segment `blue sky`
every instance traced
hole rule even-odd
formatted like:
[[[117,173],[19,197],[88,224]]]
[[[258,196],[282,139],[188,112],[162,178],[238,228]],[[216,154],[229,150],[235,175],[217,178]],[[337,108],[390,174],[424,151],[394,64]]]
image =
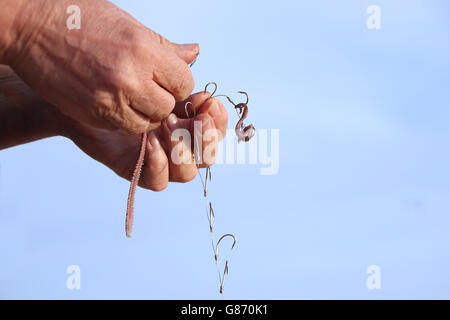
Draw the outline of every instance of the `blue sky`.
[[[220,92],[237,97],[236,91],[243,90],[250,94],[250,120],[257,128],[280,129],[280,165],[277,175],[260,175],[261,165],[218,165],[214,167],[210,193],[215,207],[217,235],[232,232],[239,240],[230,254],[230,273],[225,285],[226,299],[337,299],[450,298],[450,154],[449,150],[450,56],[448,1],[257,1],[113,1],[146,25],[176,42],[200,42],[201,53],[192,70],[198,92],[210,81],[217,81]],[[140,189],[136,196],[135,224],[132,239],[124,238],[124,222],[128,182],[85,155],[65,138],[54,138],[0,151],[0,298],[60,298],[219,299],[217,273],[213,260],[200,180],[185,184],[171,184],[165,191],[158,193]],[[369,30],[366,26],[368,5],[378,5],[381,9],[381,30]],[[368,265],[378,265],[381,271],[381,290],[369,290],[366,286]],[[81,270],[81,290],[68,290],[66,267],[77,264]]]

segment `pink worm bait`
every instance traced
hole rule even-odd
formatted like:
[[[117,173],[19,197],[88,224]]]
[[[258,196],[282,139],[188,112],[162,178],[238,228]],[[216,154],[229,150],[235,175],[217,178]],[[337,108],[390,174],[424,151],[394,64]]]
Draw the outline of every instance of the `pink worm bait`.
[[[135,196],[136,188],[139,182],[142,169],[143,166],[146,147],[147,137],[147,131],[142,134],[140,149],[138,158],[133,174],[131,181],[128,197],[127,204],[126,219],[125,226],[126,236],[130,237],[132,232],[134,213],[134,200]]]

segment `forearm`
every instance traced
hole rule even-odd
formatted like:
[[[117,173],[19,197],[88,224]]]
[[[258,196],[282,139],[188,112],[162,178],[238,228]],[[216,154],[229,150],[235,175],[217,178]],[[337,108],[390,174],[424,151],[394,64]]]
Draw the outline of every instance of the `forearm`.
[[[61,124],[55,108],[40,98],[14,74],[10,68],[0,65],[0,149],[4,149],[13,146],[61,134]]]

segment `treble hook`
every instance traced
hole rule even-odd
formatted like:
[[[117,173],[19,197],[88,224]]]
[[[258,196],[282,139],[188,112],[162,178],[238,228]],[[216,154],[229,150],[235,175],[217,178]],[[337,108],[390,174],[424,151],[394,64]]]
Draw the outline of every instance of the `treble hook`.
[[[230,250],[232,250],[233,249],[235,245],[237,240],[233,234],[226,234],[222,236],[218,241],[215,248],[215,260],[218,261],[218,248],[221,241],[226,237],[232,237],[233,239],[233,243]]]

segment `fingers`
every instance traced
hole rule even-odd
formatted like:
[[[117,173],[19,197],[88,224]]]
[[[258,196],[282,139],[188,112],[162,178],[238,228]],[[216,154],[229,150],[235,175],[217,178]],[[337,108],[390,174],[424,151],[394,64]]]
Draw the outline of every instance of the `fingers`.
[[[228,115],[224,106],[218,99],[214,98],[205,101],[201,106],[199,110],[199,114],[208,114],[214,121],[215,128],[219,131],[218,133],[219,137],[219,141],[225,137],[228,123]]]
[[[180,58],[174,51],[168,48],[162,47],[162,49],[157,57],[155,69],[153,71],[153,77],[154,81],[173,95],[176,101],[180,101],[186,99],[190,94],[194,87],[194,80],[190,69],[187,63]]]
[[[198,44],[187,44],[179,45],[171,42],[153,31],[149,30],[154,41],[152,47],[157,49],[152,56],[151,63],[153,66],[150,73],[147,73],[141,68],[136,69],[139,81],[132,81],[129,77],[125,77],[124,83],[128,84],[129,89],[128,94],[129,105],[132,110],[122,111],[124,118],[128,123],[120,125],[132,133],[142,133],[145,129],[150,130],[158,126],[157,123],[168,116],[175,106],[175,101],[186,99],[190,94],[194,87],[194,81],[188,64],[195,60],[199,52],[199,48]],[[137,52],[142,56],[142,52],[138,50],[142,47],[138,46]],[[123,80],[123,74],[118,78]]]
[[[193,155],[191,147],[192,144],[190,132],[190,121],[186,119],[180,119],[174,114],[170,114],[168,118],[164,120],[161,127],[162,133],[162,138],[166,147],[169,165],[169,180],[175,182],[188,182],[195,178],[197,172],[197,168],[193,159]]]
[[[174,51],[178,57],[188,64],[192,63],[197,57],[199,55],[200,49],[198,44],[177,44],[170,41],[164,37],[157,33],[151,30],[149,30],[156,39],[161,45]]]
[[[164,142],[168,156],[169,166],[169,180],[177,182],[187,182],[195,178],[197,171],[197,166],[194,160],[194,150],[196,150],[195,157],[198,160],[200,167],[209,166],[214,163],[217,151],[217,146],[218,138],[213,119],[208,114],[201,114],[194,118],[188,119],[179,119],[175,114],[171,114],[163,123],[161,127],[162,135],[162,139]]]
[[[137,126],[138,130],[132,130],[132,132],[140,133],[145,129],[154,129],[148,122],[158,122],[167,117],[174,108],[175,104],[175,100],[184,99],[185,95],[189,95],[192,91],[194,84],[192,75],[187,65],[183,65],[183,62],[172,55],[171,59],[174,63],[172,69],[166,67],[165,70],[157,69],[154,73],[154,81],[142,81],[139,86],[141,87],[130,99],[130,107],[139,114],[132,114],[128,113],[128,115]],[[199,48],[197,44],[188,44],[178,45],[165,40],[164,44],[175,52],[178,57],[182,59],[186,63],[190,63],[195,60],[199,52]],[[208,97],[208,93],[200,93],[194,99],[199,106]],[[177,76],[177,72],[180,78],[172,78]],[[147,120],[147,125],[144,124]]]
[[[210,93],[202,91],[191,95],[188,99],[182,101],[176,102],[173,112],[180,118],[184,119],[193,117],[198,114],[200,109],[205,102],[210,98]],[[185,105],[190,102],[187,106]]]
[[[184,61],[188,64],[194,63],[195,58],[196,60],[200,52],[199,45],[197,44],[175,44],[174,50],[177,55]]]
[[[147,142],[147,146],[146,155],[144,161],[144,166],[142,170],[142,186],[148,189],[155,191],[162,191],[167,187],[169,179],[169,173],[168,160],[165,152],[161,145],[158,137],[152,132],[149,137]]]
[[[178,103],[174,110],[175,114],[170,114],[168,118],[164,119],[157,135],[150,138],[143,170],[143,187],[156,191],[160,191],[167,187],[168,181],[179,182],[188,182],[195,178],[197,170],[196,158],[201,168],[213,165],[217,155],[217,143],[222,139],[226,132],[228,116],[222,103],[216,99],[209,99],[209,93],[200,92],[191,96],[187,101],[190,101],[197,114],[195,117],[187,118],[184,109],[184,103]],[[177,118],[177,114],[186,116]]]
[[[227,128],[228,120],[228,115],[224,106],[218,99],[214,98],[210,98],[210,93],[201,91],[190,96],[187,100],[176,103],[173,111],[178,117],[183,119],[188,118],[187,111],[189,114],[189,118],[199,114],[208,114],[214,121],[215,126],[220,132],[220,140],[225,137]],[[186,105],[187,102],[191,102],[190,103]]]
[[[131,107],[136,111],[138,111],[150,119],[151,121],[156,122],[160,121],[167,117],[172,111],[175,105],[175,100],[173,96],[168,92],[162,88],[152,81],[148,81],[146,82],[142,82],[139,90],[134,93],[130,100]]]

